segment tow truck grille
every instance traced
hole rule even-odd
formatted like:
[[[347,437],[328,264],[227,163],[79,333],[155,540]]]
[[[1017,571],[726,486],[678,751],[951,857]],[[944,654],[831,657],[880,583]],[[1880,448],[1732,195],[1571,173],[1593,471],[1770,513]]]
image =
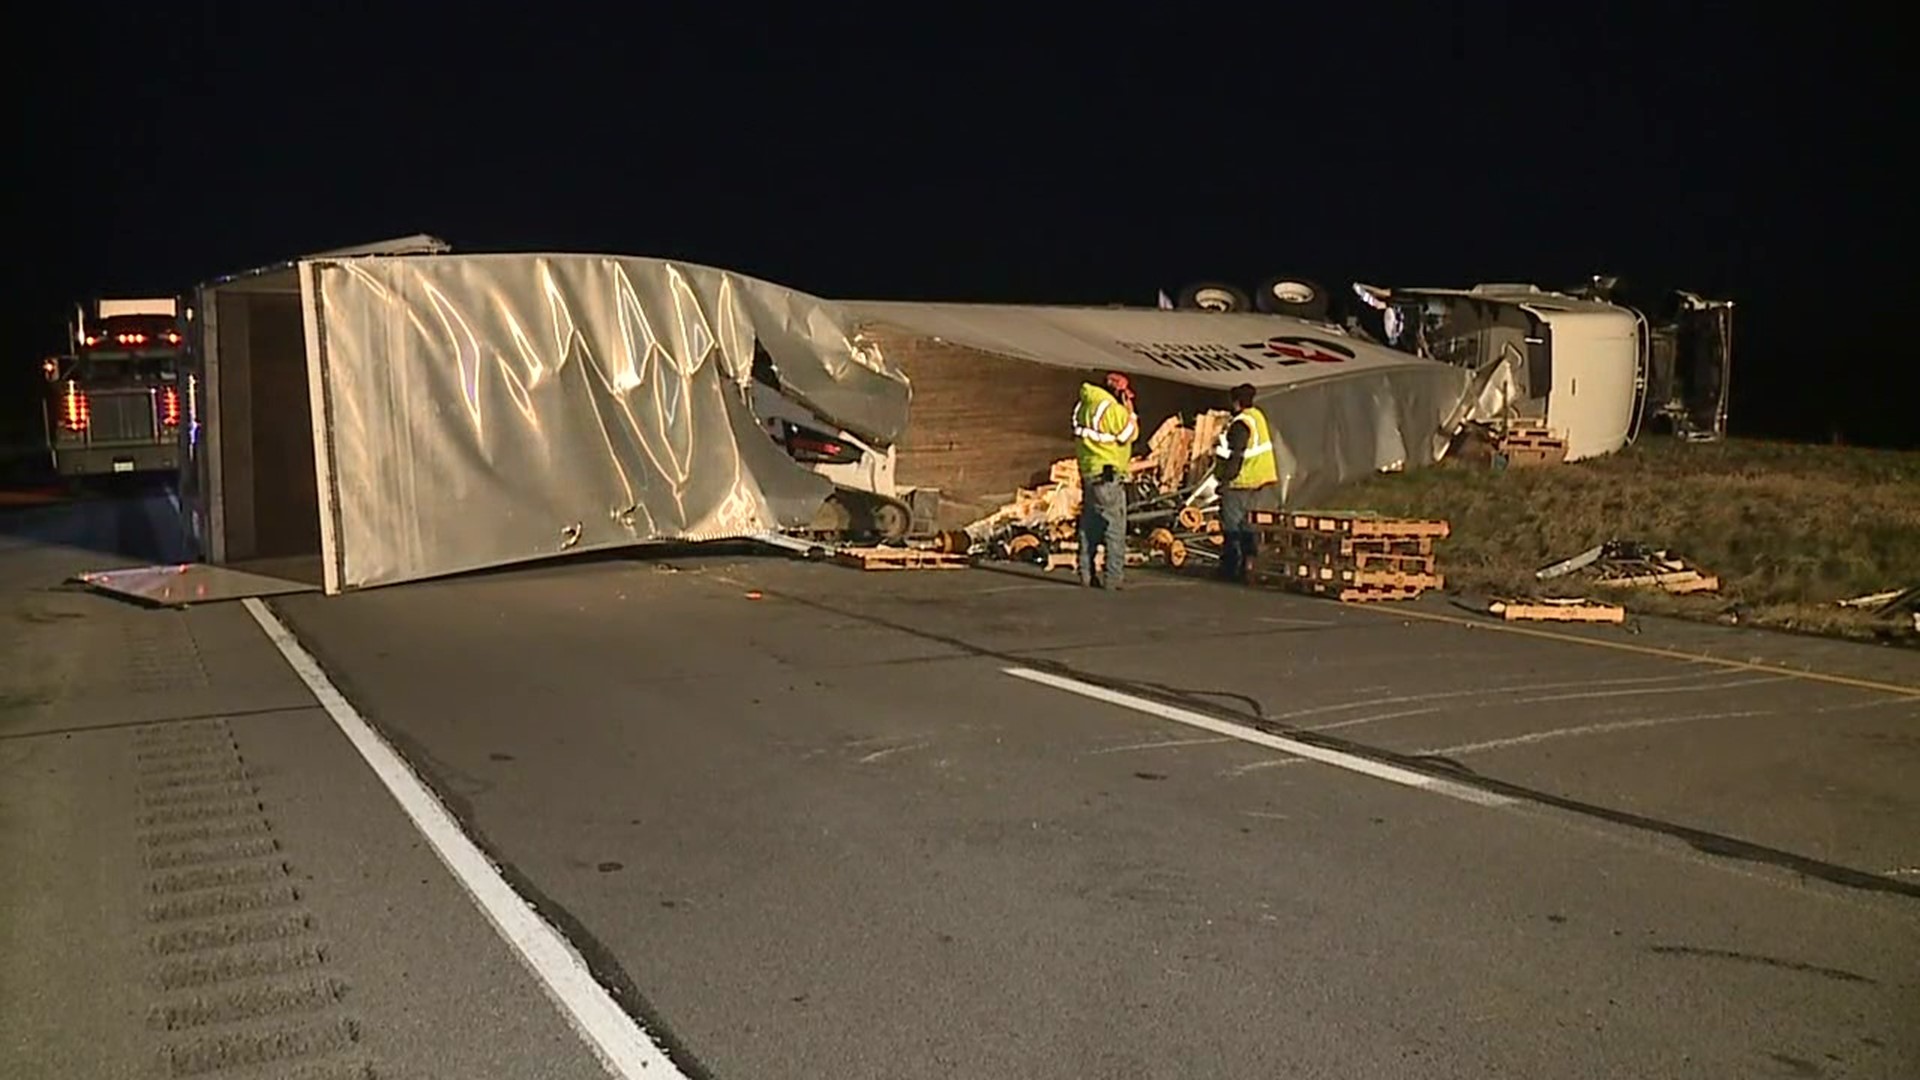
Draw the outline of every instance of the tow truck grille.
[[[89,394],[90,421],[89,426],[91,438],[96,442],[116,442],[154,439],[156,434],[156,420],[152,397],[146,389],[136,391],[102,392],[96,391]]]

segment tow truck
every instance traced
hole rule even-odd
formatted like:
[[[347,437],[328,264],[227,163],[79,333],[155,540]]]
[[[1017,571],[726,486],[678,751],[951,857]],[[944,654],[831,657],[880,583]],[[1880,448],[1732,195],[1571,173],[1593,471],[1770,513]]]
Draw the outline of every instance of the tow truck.
[[[178,470],[183,425],[191,425],[192,387],[180,385],[181,358],[186,339],[180,304],[172,298],[106,299],[76,305],[70,329],[72,352],[43,360],[42,370],[48,385],[43,414],[49,452],[55,472],[70,481],[111,474],[168,472]]]

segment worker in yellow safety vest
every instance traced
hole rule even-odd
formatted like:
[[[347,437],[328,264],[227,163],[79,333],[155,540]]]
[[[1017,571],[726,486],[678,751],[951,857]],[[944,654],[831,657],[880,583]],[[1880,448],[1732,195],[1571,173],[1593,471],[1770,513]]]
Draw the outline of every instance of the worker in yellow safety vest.
[[[1254,405],[1255,387],[1243,383],[1229,391],[1234,417],[1216,441],[1216,475],[1219,486],[1220,516],[1223,544],[1219,572],[1223,579],[1238,582],[1246,581],[1257,544],[1257,535],[1250,518],[1255,509],[1273,509],[1270,504],[1279,479],[1277,460],[1269,423],[1263,412]]]
[[[1126,498],[1124,485],[1130,474],[1133,443],[1139,431],[1130,382],[1122,372],[1108,372],[1101,385],[1082,383],[1072,419],[1082,490],[1078,535],[1077,567],[1080,584],[1116,590],[1121,587],[1125,564]],[[1094,572],[1096,547],[1105,546],[1105,573],[1097,577]]]

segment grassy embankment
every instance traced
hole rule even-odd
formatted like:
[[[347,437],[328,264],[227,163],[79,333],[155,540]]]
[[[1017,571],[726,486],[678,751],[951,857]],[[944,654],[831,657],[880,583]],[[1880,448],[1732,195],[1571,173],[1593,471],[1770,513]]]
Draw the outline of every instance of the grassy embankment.
[[[1462,461],[1351,484],[1323,502],[1328,506],[1450,520],[1453,535],[1438,548],[1449,591],[1506,596],[1591,596],[1623,604],[1630,611],[1738,621],[1744,624],[1866,638],[1885,636],[1885,623],[1835,605],[1836,600],[1920,584],[1920,453],[1732,440],[1708,445],[1649,438],[1615,456],[1576,463],[1501,471]],[[1631,540],[1671,551],[1721,579],[1718,594],[1673,597],[1653,589],[1594,589],[1583,573],[1541,583],[1534,571],[1611,539]]]

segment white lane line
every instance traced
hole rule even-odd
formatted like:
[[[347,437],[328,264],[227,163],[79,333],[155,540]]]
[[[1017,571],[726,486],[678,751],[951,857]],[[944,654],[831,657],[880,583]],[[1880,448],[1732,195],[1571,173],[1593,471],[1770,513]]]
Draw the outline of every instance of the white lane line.
[[[1018,667],[1002,669],[1012,676],[1284,752],[1369,776],[1487,806],[1509,805],[1517,801],[1506,796],[1336,750],[1319,747],[1199,713],[1068,678]]]
[[[1089,752],[1093,755],[1099,755],[1157,749],[1183,747],[1199,745],[1215,745],[1230,741],[1226,738],[1189,739],[1165,740],[1137,743],[1100,749]]]
[[[355,710],[283,623],[258,598],[246,598],[244,606],[432,846],[439,857],[513,948],[610,1072],[620,1080],[687,1080],[685,1075],[594,978],[584,960],[568,941],[522,899],[404,760]]]
[[[1738,673],[1719,670],[1674,675],[1607,679],[1552,683],[1522,683],[1412,695],[1391,696],[1323,705],[1290,711],[1270,718],[1276,720],[1289,720],[1378,705],[1413,704],[1444,700],[1479,697],[1534,691],[1672,682],[1701,678],[1722,677]]]
[[[1716,692],[1728,689],[1787,681],[1791,677],[1785,676],[1719,682],[1708,684],[1671,687],[1643,688],[1515,698],[1501,704],[1507,705],[1529,704],[1635,696],[1687,693]]]
[[[1306,730],[1317,731],[1327,731],[1419,715],[1425,715],[1441,711],[1439,706],[1434,707],[1397,711],[1360,717],[1326,724],[1310,726]]]
[[[1445,755],[1458,755],[1531,744],[1558,739],[1700,721],[1771,715],[1768,710],[1747,710],[1587,724],[1568,728],[1546,730],[1514,736],[1423,751],[1424,754]]]
[[[1912,698],[1883,697],[1865,701],[1822,707],[1810,711],[1815,714],[1826,714],[1876,708],[1891,704],[1914,708],[1915,704]],[[1915,717],[1920,717],[1920,711],[1915,711]]]
[[[1236,766],[1220,774],[1222,777],[1233,778],[1249,774],[1258,771],[1279,767],[1298,765],[1306,763],[1305,759],[1294,757],[1271,758]]]
[[[867,764],[874,763],[896,754],[921,750],[931,745],[931,741],[922,741],[911,744],[889,747],[873,751],[858,759],[858,764]]]

